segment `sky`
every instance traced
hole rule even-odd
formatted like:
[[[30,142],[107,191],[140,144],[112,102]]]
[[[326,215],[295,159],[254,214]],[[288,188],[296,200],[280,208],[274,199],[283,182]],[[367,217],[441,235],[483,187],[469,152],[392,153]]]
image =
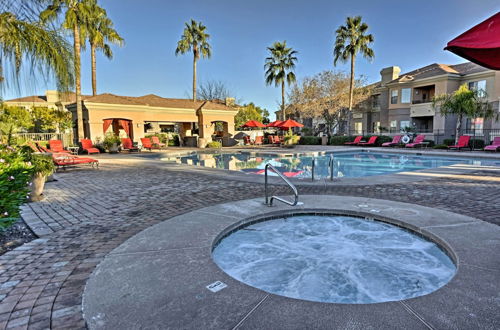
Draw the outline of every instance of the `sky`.
[[[327,0],[310,1],[287,0],[186,0],[182,1],[142,0],[98,0],[99,4],[106,9],[117,30],[125,40],[125,47],[113,47],[114,57],[111,61],[98,54],[97,59],[97,83],[98,93],[111,93],[119,95],[138,96],[153,93],[164,97],[189,98],[192,87],[192,54],[175,56],[175,48],[184,28],[184,22],[194,19],[202,22],[211,36],[212,58],[198,61],[198,84],[209,80],[222,81],[231,93],[242,103],[252,102],[273,112],[278,109],[280,99],[280,89],[273,86],[266,86],[264,76],[264,61],[267,54],[267,49],[273,42],[286,40],[288,45],[299,52],[295,73],[298,79],[331,69],[349,71],[349,63],[333,66],[333,45],[336,29],[345,22],[347,16],[361,15],[375,39],[372,47],[375,53],[374,60],[368,61],[361,57],[356,61],[356,76],[364,75],[368,83],[379,81],[381,68],[397,65],[405,72],[433,63],[457,64],[465,60],[443,49],[447,42],[476,24],[500,11],[500,2],[496,0],[444,0],[424,1],[390,0],[386,1],[364,0],[339,1]],[[48,82],[29,87],[9,88],[3,91],[3,99],[36,94],[42,95],[46,89],[55,89],[55,84]],[[82,94],[91,94],[90,53],[82,53]]]

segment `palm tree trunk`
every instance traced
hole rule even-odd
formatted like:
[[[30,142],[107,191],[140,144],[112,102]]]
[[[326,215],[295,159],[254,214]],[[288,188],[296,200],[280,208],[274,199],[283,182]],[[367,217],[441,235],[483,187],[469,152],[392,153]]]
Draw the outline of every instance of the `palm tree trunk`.
[[[84,132],[83,117],[83,112],[81,100],[81,62],[80,55],[81,57],[80,50],[80,38],[79,29],[76,23],[73,27],[75,60],[74,64],[75,70],[75,77],[76,89],[75,93],[76,101],[77,126],[78,136],[78,140],[82,140],[85,136]]]
[[[283,80],[281,88],[282,96],[282,106],[281,104],[282,112],[282,120],[284,121],[286,120],[285,107],[285,83]]]
[[[463,119],[463,115],[461,114],[459,114],[457,120],[456,126],[455,139],[455,144],[459,143],[458,142],[459,136],[461,129]]]
[[[90,44],[91,48],[91,64],[92,84],[92,94],[93,96],[97,95],[96,82],[96,49],[95,44],[92,43]]]
[[[196,63],[196,55],[194,55],[193,62],[193,101],[196,101],[196,87],[197,73],[196,68],[197,70]]]
[[[351,65],[350,78],[349,99],[349,110],[347,114],[346,126],[347,134],[349,134],[350,130],[350,125],[352,113],[353,99],[354,88],[355,74],[355,55],[351,53]]]

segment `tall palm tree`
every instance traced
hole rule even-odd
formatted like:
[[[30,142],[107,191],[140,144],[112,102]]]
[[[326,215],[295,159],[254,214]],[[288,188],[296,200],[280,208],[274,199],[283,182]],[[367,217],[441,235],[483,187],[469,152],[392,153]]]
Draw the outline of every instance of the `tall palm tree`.
[[[73,71],[70,69],[73,55],[70,46],[59,31],[49,27],[46,27],[21,12],[17,13],[7,11],[0,13],[0,86],[8,86],[10,81],[18,85],[20,78],[20,74],[23,61],[29,62],[32,68],[31,73],[39,72],[44,76],[50,75],[54,76],[58,84],[58,88],[62,90],[67,90],[73,85],[74,81]],[[23,18],[19,18],[17,14],[20,14]]]
[[[449,115],[453,115],[457,116],[455,132],[455,138],[457,143],[460,134],[463,118],[483,118],[483,120],[494,118],[498,119],[499,115],[498,113],[494,111],[491,105],[488,101],[485,91],[473,89],[469,90],[466,84],[462,84],[456,91],[451,94],[444,94],[434,97],[432,101],[434,109],[439,109],[440,113],[445,116]]]
[[[109,59],[113,58],[113,54],[110,46],[108,43],[116,44],[122,47],[123,43],[123,39],[113,27],[113,22],[107,16],[106,10],[100,7],[96,3],[91,6],[87,25],[87,37],[89,41],[91,50],[91,63],[92,85],[92,92],[94,96],[97,94],[96,79],[96,50],[102,50],[103,54]]]
[[[196,101],[196,84],[197,76],[196,67],[197,61],[200,57],[207,58],[211,58],[211,47],[208,41],[210,35],[206,33],[206,27],[201,22],[197,22],[191,18],[191,23],[185,23],[185,28],[180,40],[179,39],[175,53],[176,55],[180,54],[184,54],[190,51],[193,51],[193,101]]]
[[[336,38],[334,48],[334,65],[336,65],[339,60],[344,63],[350,60],[351,67],[350,72],[349,106],[348,124],[346,129],[349,129],[349,120],[353,104],[353,100],[355,76],[355,62],[357,54],[360,53],[366,58],[371,60],[374,56],[374,51],[370,48],[370,44],[375,40],[372,34],[366,34],[369,28],[367,24],[362,21],[362,16],[356,16],[354,17],[347,17],[345,25],[340,26],[336,31]]]
[[[56,20],[59,14],[63,12],[64,18],[62,27],[72,32],[74,45],[74,63],[75,85],[76,110],[77,116],[77,121],[78,141],[85,137],[83,122],[83,112],[81,98],[81,48],[85,45],[84,41],[82,45],[81,35],[85,35],[88,20],[92,6],[95,4],[96,0],[52,0],[52,4],[47,7],[40,15],[41,20],[45,22],[47,21]]]
[[[271,55],[265,59],[265,68],[266,84],[270,85],[274,83],[277,88],[280,84],[282,97],[281,108],[282,120],[286,120],[285,107],[285,81],[289,85],[296,81],[296,77],[293,71],[294,70],[297,59],[296,55],[298,52],[287,46],[285,41],[281,42],[275,42],[272,46],[267,48]]]

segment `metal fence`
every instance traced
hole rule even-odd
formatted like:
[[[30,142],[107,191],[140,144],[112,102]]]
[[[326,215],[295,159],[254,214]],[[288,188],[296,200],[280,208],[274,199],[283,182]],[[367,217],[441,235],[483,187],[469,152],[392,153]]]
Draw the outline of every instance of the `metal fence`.
[[[38,141],[61,140],[65,147],[72,145],[73,141],[73,137],[72,133],[13,133],[12,136],[21,140],[28,141],[32,141],[36,142]],[[6,137],[1,135],[0,135],[0,137]]]

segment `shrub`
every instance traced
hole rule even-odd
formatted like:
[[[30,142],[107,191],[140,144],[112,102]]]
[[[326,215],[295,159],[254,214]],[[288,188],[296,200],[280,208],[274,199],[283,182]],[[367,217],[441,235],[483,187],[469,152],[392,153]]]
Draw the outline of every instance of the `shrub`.
[[[381,135],[377,138],[376,145],[376,146],[380,146],[384,143],[388,142],[392,142],[393,138],[389,136]]]
[[[304,145],[320,145],[321,143],[321,139],[320,137],[312,136],[302,136],[301,138],[300,136],[299,144]]]
[[[221,142],[217,141],[212,141],[208,143],[207,143],[206,147],[209,148],[222,148],[222,146]]]
[[[485,145],[485,144],[484,140],[480,139],[471,139],[469,143],[469,145],[471,148],[474,147],[474,149],[483,149]]]
[[[444,139],[443,142],[443,144],[448,146],[456,144],[455,143],[455,139]]]
[[[444,144],[437,144],[439,145],[435,145],[431,148],[436,149],[448,149],[448,145]]]
[[[433,140],[425,140],[422,142],[428,142],[428,147],[434,147],[435,143]]]
[[[295,136],[290,128],[287,133],[286,133],[284,137],[285,145],[294,145],[299,143],[300,137],[301,136],[296,135]]]
[[[118,146],[121,144],[121,140],[119,136],[111,132],[106,133],[106,134],[102,143],[105,149],[109,150],[115,143],[117,147]]]
[[[19,216],[19,208],[21,204],[27,201],[30,182],[34,172],[34,166],[28,159],[29,156],[24,149],[15,148],[3,145],[0,145],[0,230],[7,228],[16,221]]]
[[[172,132],[171,137],[168,141],[168,146],[179,146],[180,144],[180,138],[178,134],[173,134]]]
[[[353,141],[355,137],[353,136],[332,136],[330,139],[329,144],[332,145],[342,145],[346,142],[351,142]]]

